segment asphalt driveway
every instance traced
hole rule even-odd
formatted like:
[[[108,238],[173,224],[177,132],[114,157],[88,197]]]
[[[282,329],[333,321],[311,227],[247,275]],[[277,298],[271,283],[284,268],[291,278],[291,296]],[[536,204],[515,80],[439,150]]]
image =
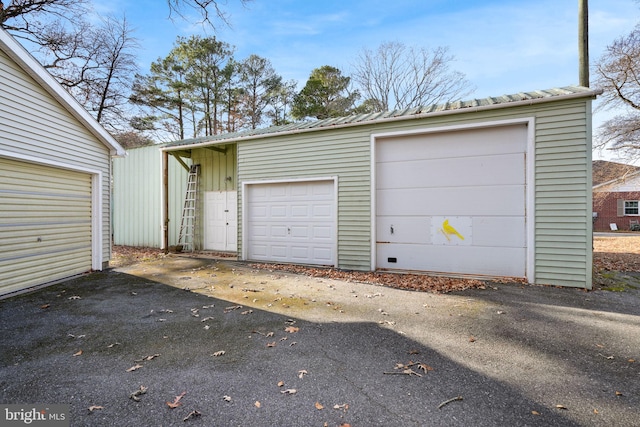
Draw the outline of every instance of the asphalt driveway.
[[[640,419],[640,291],[630,288],[622,293],[489,283],[486,289],[444,295],[397,290],[378,286],[304,277],[254,269],[242,263],[209,259],[171,258],[98,273],[0,301],[0,403],[70,404],[72,426],[340,426],[527,426],[637,426]]]

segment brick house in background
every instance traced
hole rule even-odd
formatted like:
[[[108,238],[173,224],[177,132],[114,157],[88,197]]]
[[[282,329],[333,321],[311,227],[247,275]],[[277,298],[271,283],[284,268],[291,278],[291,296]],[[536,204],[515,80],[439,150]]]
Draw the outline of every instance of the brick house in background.
[[[631,165],[598,160],[593,162],[593,214],[594,218],[593,231],[605,231],[616,230],[627,231],[633,228],[640,231],[640,167]]]

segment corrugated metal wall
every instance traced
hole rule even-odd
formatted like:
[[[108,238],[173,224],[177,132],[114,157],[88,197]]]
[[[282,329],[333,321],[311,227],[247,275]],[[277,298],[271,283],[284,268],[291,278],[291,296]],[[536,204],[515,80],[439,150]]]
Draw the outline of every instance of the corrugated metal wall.
[[[535,259],[536,269],[536,279],[537,283],[582,287],[587,283],[591,286],[592,274],[592,253],[591,130],[591,100],[583,100],[564,103],[550,103],[536,114],[536,251]]]
[[[370,185],[370,127],[362,127],[334,130],[258,140],[240,144],[238,148],[238,173],[239,181],[330,177],[338,175],[338,264],[340,268],[359,270],[368,270],[370,266],[370,222],[371,208]],[[240,247],[242,241],[240,236],[238,241]],[[241,216],[241,208],[239,203],[239,216]],[[238,194],[241,201],[241,188]]]
[[[236,164],[237,148],[235,144],[224,146],[217,146],[217,150],[222,150],[225,152],[203,148],[192,150],[192,163],[201,165],[201,172],[197,208],[197,217],[196,232],[194,238],[195,248],[200,251],[204,246],[203,240],[204,238],[204,192],[211,191],[235,191],[237,187],[237,179]]]
[[[268,179],[289,179],[339,175],[338,210],[338,263],[340,268],[366,270],[371,267],[371,197],[370,138],[373,133],[401,131],[520,118],[534,118],[536,126],[535,137],[536,204],[526,208],[536,210],[535,237],[535,248],[535,275],[537,283],[583,287],[591,282],[591,122],[591,99],[557,100],[533,105],[437,116],[429,118],[359,126],[347,128],[264,138],[238,143],[238,182]],[[242,198],[239,185],[239,213]]]
[[[124,158],[117,158],[113,160],[113,216],[114,244],[119,245],[160,248],[162,244],[162,205],[161,201],[162,189],[162,154],[158,146],[149,146],[127,150],[128,155]],[[169,155],[169,244],[174,246],[177,242],[188,173],[173,157]],[[192,163],[187,159],[183,159],[188,164]]]

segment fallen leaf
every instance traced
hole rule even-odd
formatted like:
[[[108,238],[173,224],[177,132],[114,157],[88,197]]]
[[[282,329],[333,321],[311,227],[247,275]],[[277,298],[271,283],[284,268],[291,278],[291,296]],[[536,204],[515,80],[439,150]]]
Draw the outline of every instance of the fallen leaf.
[[[92,412],[95,410],[100,410],[105,408],[103,406],[93,405],[88,408],[88,409],[91,413]]]
[[[554,406],[558,409],[567,410],[569,409],[563,405],[559,404],[558,404]]]
[[[223,400],[224,400],[228,402],[232,401],[231,400],[231,397],[227,395],[225,395],[223,396]]]
[[[470,336],[469,338],[469,342],[471,342],[472,343],[476,341],[476,338],[474,336]]]
[[[223,350],[215,352],[211,355],[215,357],[221,356],[227,353]]]
[[[253,310],[249,309],[251,310],[248,310],[241,312],[241,315],[245,315],[252,314],[253,312]]]
[[[430,366],[423,363],[420,363],[417,368],[425,372],[432,371],[433,371],[433,368]]]
[[[315,403],[315,407],[317,410],[321,410],[324,409],[324,406],[318,402]]]
[[[599,414],[598,410],[596,408],[595,410],[594,408],[593,413],[597,415],[598,414]]]
[[[619,391],[616,391],[615,394],[617,396],[623,396],[623,393]]]
[[[272,337],[274,336],[274,332],[269,332],[264,336],[267,337]]]
[[[258,401],[257,400],[254,404],[255,407],[259,408],[261,407],[261,403]]]
[[[42,309],[46,309],[50,307],[50,304],[45,304],[39,307]]]
[[[139,389],[130,394],[130,398],[138,403],[140,400],[139,396],[145,394],[146,394],[148,388],[144,386],[141,385]]]
[[[295,333],[299,331],[299,327],[289,326],[284,329],[284,331],[290,333]]]
[[[277,383],[278,387],[283,387],[285,383],[283,382],[285,381],[280,381]]]
[[[297,393],[297,390],[295,389],[287,389],[280,392],[283,394],[293,394]]]
[[[349,406],[348,404],[340,404],[342,405],[337,404],[333,406],[333,409],[339,410],[341,409],[345,411],[346,412],[348,410]]]
[[[114,343],[109,345],[108,344],[107,348],[112,348],[117,345],[121,345],[121,343],[117,342]]]
[[[270,347],[274,347],[276,346],[276,342],[271,342],[273,343],[267,343],[267,345],[265,346]]]
[[[134,360],[134,362],[139,363],[137,362],[149,361],[160,356],[160,354],[152,354],[154,355],[145,356],[138,360]]]
[[[227,313],[234,310],[242,309],[244,307],[240,305],[234,305],[236,306],[231,306],[227,307],[224,309],[224,313]]]
[[[214,317],[208,316],[210,317],[206,317],[201,320],[201,322],[205,322],[210,320],[214,320]]]
[[[534,415],[538,415],[539,417],[540,413],[534,410],[530,412]]]
[[[173,402],[169,402],[167,401],[166,403],[169,408],[174,409],[180,406],[181,406],[181,399],[186,395],[186,391],[185,391],[180,394],[181,395],[176,396]]]
[[[131,372],[139,369],[143,367],[142,365],[138,364],[135,365],[127,369],[126,372]]]
[[[186,421],[190,419],[201,415],[201,414],[199,411],[195,410],[191,412],[182,420],[185,421]]]
[[[347,423],[344,423],[339,426],[341,427],[351,427],[351,425]]]
[[[81,297],[77,295],[75,295],[67,298],[70,300],[77,300],[81,299]]]
[[[629,359],[628,360],[629,363],[634,363],[635,361],[635,359],[631,359],[633,358]]]
[[[298,376],[301,380],[304,376],[305,375],[309,373],[305,370],[301,370],[299,371],[298,372]]]
[[[82,355],[83,351],[81,350],[77,351],[77,352],[72,355],[74,356],[78,356]]]
[[[421,353],[417,350],[411,350],[407,353],[410,355],[416,355]]]

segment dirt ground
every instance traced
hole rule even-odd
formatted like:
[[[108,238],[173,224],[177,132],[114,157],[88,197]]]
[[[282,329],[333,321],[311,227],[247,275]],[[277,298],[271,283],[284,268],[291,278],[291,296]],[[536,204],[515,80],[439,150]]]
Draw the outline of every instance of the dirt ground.
[[[378,284],[403,289],[437,292],[448,292],[474,288],[483,288],[487,284],[483,281],[465,278],[456,278],[410,274],[390,274],[346,271],[290,265],[254,264],[257,268],[284,271],[311,276],[365,283]],[[640,273],[640,235],[621,234],[617,235],[598,235],[593,238],[593,283],[594,289],[603,289],[620,290],[620,273],[624,283],[622,287],[630,285],[626,279],[629,274]],[[140,248],[124,246],[114,246],[112,259],[110,266],[116,268],[147,261],[157,260],[169,256],[176,256],[155,248]],[[224,257],[224,254],[198,253],[193,256],[207,256]]]

